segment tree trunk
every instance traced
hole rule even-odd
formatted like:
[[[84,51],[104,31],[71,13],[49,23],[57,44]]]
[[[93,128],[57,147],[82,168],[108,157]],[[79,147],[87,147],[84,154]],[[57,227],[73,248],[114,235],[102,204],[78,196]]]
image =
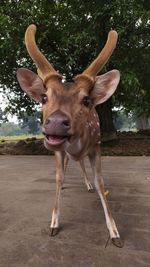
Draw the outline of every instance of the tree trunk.
[[[150,130],[150,117],[146,117],[143,116],[139,117],[138,116],[136,123],[137,129],[140,130]]]
[[[100,124],[102,137],[102,141],[108,141],[116,139],[117,137],[116,131],[113,122],[112,111],[111,98],[104,103],[100,105],[97,106],[96,109],[97,112],[100,120]]]

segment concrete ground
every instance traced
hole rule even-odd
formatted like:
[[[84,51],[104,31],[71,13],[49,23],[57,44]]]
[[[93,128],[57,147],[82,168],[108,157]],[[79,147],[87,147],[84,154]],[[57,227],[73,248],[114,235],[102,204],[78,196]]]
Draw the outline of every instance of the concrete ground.
[[[105,249],[105,245],[108,238],[108,232],[105,223],[104,215],[100,201],[96,193],[88,193],[85,186],[79,166],[76,162],[71,161],[68,167],[66,179],[65,188],[62,192],[61,217],[61,231],[56,237],[49,237],[48,226],[49,225],[55,192],[55,178],[54,157],[46,156],[0,156],[0,267],[22,267],[26,266],[45,267],[55,267],[59,266],[68,267],[146,267],[150,267],[150,158],[146,157],[102,157],[102,164],[106,187],[110,192],[108,198],[111,207],[121,235],[125,243],[122,249],[115,247],[109,242]],[[87,168],[91,177],[91,171],[87,162]]]

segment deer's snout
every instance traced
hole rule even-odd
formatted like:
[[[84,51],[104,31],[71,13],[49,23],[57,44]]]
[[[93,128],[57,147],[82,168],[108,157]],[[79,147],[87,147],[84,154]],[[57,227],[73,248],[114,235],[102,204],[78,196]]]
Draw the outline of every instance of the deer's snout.
[[[65,136],[69,135],[68,134],[68,132],[71,127],[70,119],[63,113],[61,112],[55,112],[46,119],[43,125],[43,133],[47,135]]]

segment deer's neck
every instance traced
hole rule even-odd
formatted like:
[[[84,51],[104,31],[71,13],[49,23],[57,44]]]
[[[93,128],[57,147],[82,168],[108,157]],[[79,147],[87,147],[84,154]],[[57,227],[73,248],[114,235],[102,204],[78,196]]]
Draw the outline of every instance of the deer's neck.
[[[78,137],[67,147],[66,152],[69,156],[75,160],[79,160],[81,158],[85,155],[86,155],[86,152],[88,149],[89,138],[88,131],[84,131],[83,133],[84,134],[79,137]]]

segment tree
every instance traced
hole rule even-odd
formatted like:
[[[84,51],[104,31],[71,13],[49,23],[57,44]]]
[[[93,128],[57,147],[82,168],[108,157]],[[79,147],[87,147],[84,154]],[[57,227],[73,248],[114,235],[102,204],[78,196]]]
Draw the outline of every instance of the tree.
[[[126,131],[133,129],[137,128],[136,127],[136,118],[133,113],[129,113],[127,117],[127,115],[124,109],[122,109],[117,111],[113,111],[114,115],[114,121],[116,129],[121,130],[125,130],[123,131],[128,130]]]
[[[0,127],[2,123],[7,121],[6,115],[4,111],[0,108]]]
[[[54,0],[50,1],[46,0],[31,0],[26,1],[20,0],[8,0],[1,3],[0,37],[3,42],[0,47],[1,63],[0,82],[3,86],[3,92],[7,92],[9,102],[7,110],[20,116],[25,110],[29,116],[36,110],[36,106],[20,89],[16,80],[16,68],[23,66],[35,70],[33,64],[26,51],[23,41],[24,33],[27,26],[32,23],[36,23],[38,27],[37,39],[39,46],[47,57],[61,73],[65,75],[68,80],[71,80],[74,75],[82,72],[95,57],[106,41],[107,35],[110,29],[116,29],[119,34],[119,40],[117,48],[111,59],[102,71],[107,71],[113,68],[117,68],[121,71],[122,77],[119,89],[113,98],[108,102],[97,109],[101,119],[103,131],[114,131],[112,120],[111,107],[123,105],[127,111],[135,110],[138,114],[143,113],[150,114],[150,105],[147,103],[150,98],[149,81],[146,83],[149,71],[150,56],[149,49],[149,35],[150,25],[149,20],[150,10],[147,1],[141,0],[116,0],[112,1],[108,0],[92,0],[88,1],[74,0]],[[145,64],[147,68],[145,72],[144,68]],[[141,60],[139,65],[139,55]]]
[[[18,135],[22,135],[23,133],[23,132],[19,125],[16,124],[12,122],[7,122],[3,123],[0,127],[0,135],[3,136],[7,136]]]
[[[39,112],[34,112],[32,116],[27,116],[25,113],[20,120],[20,122],[21,128],[29,134],[39,134],[40,132],[40,125]]]

